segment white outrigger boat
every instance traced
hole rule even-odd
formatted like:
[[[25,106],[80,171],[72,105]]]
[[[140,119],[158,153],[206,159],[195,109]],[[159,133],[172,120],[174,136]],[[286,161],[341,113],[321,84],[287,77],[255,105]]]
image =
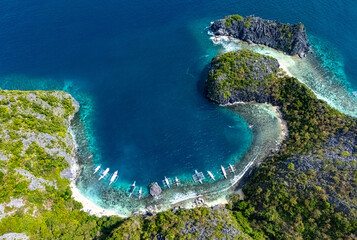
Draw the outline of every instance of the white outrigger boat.
[[[136,181],[134,181],[129,190],[129,197],[132,195],[136,187]]]
[[[196,169],[195,171],[195,175],[197,179],[197,181],[201,184],[203,184],[202,177],[202,175],[201,177],[202,173],[199,173]]]
[[[165,176],[164,180],[167,187],[170,188],[170,183],[167,177]]]
[[[107,168],[102,174],[98,180],[99,181],[107,175],[109,171],[109,168]]]
[[[93,173],[94,174],[98,172],[101,167],[101,165],[100,165],[96,167]]]
[[[180,182],[178,178],[176,176],[175,178],[175,182],[176,186],[179,186],[180,184]]]
[[[209,171],[207,171],[208,175],[212,178],[211,179],[215,181],[215,178],[213,174]]]
[[[115,171],[112,177],[111,177],[109,185],[110,185],[115,181],[117,177],[118,171]]]
[[[229,165],[230,169],[232,173],[235,173],[235,170],[234,165],[233,167],[230,163]]]
[[[140,187],[138,194],[138,198],[141,199],[142,195],[142,187]]]
[[[222,175],[223,173],[224,178],[228,179],[227,178],[227,176],[225,168],[221,165]]]

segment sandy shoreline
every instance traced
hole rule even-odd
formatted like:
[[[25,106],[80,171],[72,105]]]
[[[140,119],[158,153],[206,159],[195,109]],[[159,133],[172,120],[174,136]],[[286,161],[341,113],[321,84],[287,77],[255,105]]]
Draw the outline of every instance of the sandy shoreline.
[[[72,199],[81,203],[83,207],[81,210],[91,215],[96,215],[97,217],[110,216],[115,215],[121,217],[126,218],[127,216],[119,214],[114,211],[103,208],[97,205],[83,195],[80,191],[76,185],[76,181],[80,173],[80,168],[78,162],[78,158],[76,154],[76,153],[78,149],[78,145],[76,141],[75,135],[73,131],[71,124],[68,130],[69,130],[70,135],[72,136],[74,142],[75,150],[74,154],[75,156],[73,160],[74,163],[70,163],[70,168],[71,172],[76,176],[73,178],[69,179],[71,183],[70,184],[70,188],[72,192]],[[76,111],[77,113],[79,109],[79,105],[77,102]],[[73,118],[74,117],[70,118],[70,122],[72,123]]]
[[[183,187],[177,192],[170,195],[167,190],[162,193],[162,199],[167,199],[171,204],[153,201],[152,207],[149,207],[151,213],[155,213],[177,207],[186,209],[190,209],[195,207],[202,206],[210,207],[218,205],[224,205],[228,203],[229,197],[232,193],[237,193],[242,197],[244,197],[241,187],[246,183],[247,177],[251,173],[251,169],[266,158],[280,149],[281,144],[286,138],[288,134],[286,123],[283,119],[279,107],[274,107],[269,104],[247,103],[236,103],[226,107],[243,117],[249,125],[252,124],[253,132],[255,136],[251,146],[247,153],[240,159],[238,163],[241,167],[235,176],[231,177],[227,180],[223,180],[219,183],[212,184],[200,190],[196,188],[195,190]],[[262,115],[260,120],[257,119],[257,114]],[[172,188],[170,191],[174,191]],[[200,187],[201,185],[195,186]]]
[[[228,203],[228,196],[236,191],[234,189],[249,172],[256,164],[262,161],[273,152],[280,148],[282,141],[288,136],[288,131],[286,123],[283,119],[279,107],[269,105],[269,107],[261,105],[263,107],[257,107],[257,104],[240,102],[223,106],[232,110],[245,119],[248,124],[253,126],[253,132],[257,141],[253,142],[246,155],[240,159],[242,167],[238,174],[225,183],[221,187],[216,189],[211,186],[206,189],[199,189],[188,186],[184,188],[167,190],[162,193],[161,200],[156,200],[149,197],[140,209],[135,209],[136,213],[144,214],[147,212],[155,213],[179,206],[187,209],[199,206],[207,206],[211,207],[217,205],[224,205]],[[116,215],[125,218],[130,216],[133,211],[129,211],[124,214],[120,209],[110,210],[99,206],[84,196],[76,186],[76,178],[70,184],[73,199],[82,203],[84,212],[95,215],[99,217]],[[266,130],[265,121],[257,121],[255,117],[263,114],[266,119],[274,118],[277,119],[276,129],[272,130]],[[287,74],[292,75],[288,70],[290,63],[283,61],[279,61],[280,66]],[[201,205],[196,203],[198,198],[202,198],[205,202]],[[71,166],[75,169],[80,169],[76,160],[76,166]],[[273,131],[275,134],[269,136],[266,134],[272,134]],[[238,193],[244,194],[241,190]],[[236,111],[232,109],[241,109]]]
[[[144,214],[148,212],[156,213],[170,209],[174,207],[179,207],[189,209],[199,206],[204,206],[211,207],[217,205],[224,205],[228,203],[228,196],[236,191],[234,189],[245,175],[251,173],[248,171],[259,162],[263,161],[271,152],[275,148],[279,147],[281,142],[285,139],[288,133],[286,124],[278,107],[274,107],[266,104],[242,103],[238,103],[226,107],[231,108],[244,108],[241,116],[250,124],[254,124],[253,128],[253,133],[259,142],[252,142],[248,156],[243,157],[240,161],[245,161],[244,166],[234,177],[227,181],[224,188],[214,190],[214,185],[202,191],[196,188],[192,189],[190,186],[178,189],[167,190],[162,193],[161,200],[157,201],[149,197],[144,208],[136,209],[134,213]],[[98,216],[98,217],[115,215],[124,218],[131,216],[131,211],[124,215],[119,209],[111,210],[99,206],[84,196],[76,186],[76,179],[72,179],[70,186],[72,191],[72,198],[83,205],[82,210],[89,214]],[[257,121],[256,117],[253,119],[251,118],[257,114],[265,116],[262,118],[275,118],[279,127],[274,130],[275,134],[281,135],[280,137],[272,139],[273,144],[266,141],[262,136],[266,134],[264,129],[269,129],[273,126],[262,126],[267,121]],[[261,148],[261,144],[268,144],[268,151]],[[76,166],[71,166],[76,169],[80,169],[76,160]],[[197,199],[203,199],[205,202],[198,203]],[[248,110],[250,111],[244,114],[243,112]],[[241,113],[234,111],[239,115]],[[80,174],[77,171],[77,176]],[[242,193],[241,191],[237,193]]]
[[[81,203],[83,207],[81,210],[86,212],[91,215],[95,215],[99,217],[108,216],[112,216],[114,215],[126,218],[127,216],[119,214],[114,211],[106,209],[103,208],[97,205],[80,193],[80,191],[76,186],[74,181],[72,181],[70,185],[70,186],[72,193],[72,198],[77,201]]]

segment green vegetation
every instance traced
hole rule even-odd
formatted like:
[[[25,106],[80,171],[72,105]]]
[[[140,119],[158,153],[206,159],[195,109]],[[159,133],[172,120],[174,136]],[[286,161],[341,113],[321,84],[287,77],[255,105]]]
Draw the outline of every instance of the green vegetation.
[[[269,102],[280,107],[289,129],[289,137],[285,141],[279,153],[269,158],[254,171],[248,183],[243,189],[245,196],[244,201],[236,194],[232,194],[226,208],[211,208],[201,207],[188,210],[179,209],[162,212],[150,217],[134,216],[123,220],[118,217],[107,217],[99,218],[80,211],[82,205],[72,199],[68,180],[60,178],[60,172],[69,166],[63,154],[49,154],[49,149],[54,148],[61,149],[66,153],[75,155],[74,148],[65,140],[72,137],[68,134],[69,121],[75,111],[74,101],[70,96],[60,92],[42,92],[0,91],[0,156],[6,160],[0,160],[0,203],[8,203],[13,199],[22,199],[24,206],[18,208],[5,206],[5,216],[0,223],[0,235],[10,232],[24,232],[32,239],[196,239],[200,237],[210,239],[356,239],[357,225],[357,161],[355,157],[357,152],[357,128],[356,119],[342,114],[315,97],[314,93],[296,79],[285,75],[279,68],[275,59],[245,50],[220,55],[212,61],[212,66],[207,83],[208,97],[217,102],[226,101],[238,95],[257,102]],[[34,176],[49,181],[43,184],[44,188],[30,189],[30,181],[15,170],[24,169]]]
[[[247,186],[243,189],[247,200],[243,201],[233,198],[230,207],[235,215],[242,215],[248,219],[251,229],[271,239],[325,239],[356,238],[357,224],[357,212],[355,207],[357,202],[356,184],[350,176],[355,167],[353,162],[343,162],[337,159],[332,165],[335,149],[326,147],[327,142],[333,137],[341,135],[353,140],[357,138],[356,120],[340,113],[329,106],[323,101],[317,99],[313,92],[295,78],[286,76],[280,72],[264,76],[263,82],[252,74],[252,68],[257,69],[258,64],[245,66],[249,62],[257,60],[257,54],[244,51],[239,51],[235,53],[226,53],[214,59],[208,82],[208,96],[215,101],[220,101],[217,97],[224,92],[229,91],[233,97],[237,93],[243,96],[249,96],[252,101],[269,101],[274,104],[280,106],[289,129],[289,136],[279,154],[270,158],[259,167]],[[338,202],[342,202],[351,206],[351,210],[340,211],[330,202],[331,198]],[[315,164],[317,172],[312,169],[304,170],[304,162]],[[341,148],[350,143],[341,138],[339,143]],[[349,151],[341,151],[339,155],[343,157],[351,156]],[[324,158],[329,159],[325,168],[321,164]],[[264,62],[266,57],[260,56],[259,61]]]
[[[252,27],[251,26],[251,22],[249,21],[245,21],[244,24],[246,28]]]
[[[50,154],[45,150],[52,147],[58,147],[69,153],[73,153],[73,146],[66,144],[65,137],[69,134],[67,130],[68,126],[65,120],[74,113],[73,98],[62,92],[49,92],[39,91],[33,92],[11,91],[0,91],[1,100],[0,105],[0,111],[1,125],[0,152],[3,156],[7,156],[7,160],[0,160],[0,203],[9,203],[11,199],[22,199],[24,206],[17,208],[6,207],[5,213],[14,212],[3,218],[0,224],[0,236],[9,232],[25,233],[33,239],[92,239],[98,236],[106,237],[112,228],[116,227],[121,221],[119,217],[101,218],[91,216],[80,210],[83,206],[71,198],[71,191],[69,187],[69,181],[60,177],[60,172],[69,166],[63,156]],[[16,172],[15,169],[27,170],[30,174],[52,182],[56,187],[44,184],[45,190],[37,189],[29,189],[30,180]],[[41,147],[43,140],[40,134],[48,134],[52,137],[45,141],[47,145]],[[24,144],[30,135],[35,137],[32,142]],[[60,111],[56,112],[54,108],[59,108]],[[56,97],[60,96],[62,100]]]
[[[251,22],[249,21],[253,18],[250,16],[245,19],[245,18],[241,16],[236,14],[237,15],[233,15],[227,16],[225,18],[225,25],[226,27],[230,27],[231,26],[233,21],[239,22],[243,22],[244,20],[244,24],[246,28],[249,28],[251,26]]]
[[[225,99],[231,96],[231,93],[235,90],[249,88],[252,92],[265,85],[270,84],[264,81],[264,76],[274,74],[278,72],[278,65],[273,58],[254,53],[248,50],[242,50],[238,52],[230,52],[219,56],[213,59],[212,64],[212,68],[215,71],[210,71],[208,83],[214,87],[208,88],[209,92],[208,96],[212,99],[216,99],[219,94],[223,93]],[[261,70],[259,74],[254,73],[257,69]],[[260,81],[256,81],[259,77]]]
[[[21,199],[25,206],[18,207],[5,207],[5,214],[0,223],[0,236],[11,232],[24,233],[32,239],[149,239],[159,235],[164,236],[168,239],[195,239],[203,229],[206,237],[224,238],[228,235],[222,231],[227,229],[240,239],[251,239],[248,235],[243,233],[235,218],[224,208],[217,210],[206,208],[198,208],[191,210],[178,210],[175,214],[170,210],[145,219],[139,216],[123,220],[118,217],[100,217],[90,216],[85,212],[81,211],[82,205],[71,198],[72,193],[69,187],[70,181],[60,177],[60,172],[69,166],[63,155],[59,154],[50,155],[48,150],[54,148],[61,149],[66,153],[74,155],[75,153],[72,145],[65,140],[72,137],[67,131],[69,120],[75,112],[74,101],[70,96],[62,92],[51,92],[37,91],[33,92],[11,91],[0,91],[0,135],[0,156],[6,156],[7,160],[0,160],[0,204],[7,204],[13,199]],[[43,188],[30,188],[30,181],[14,169],[25,171],[48,182],[42,184]],[[32,140],[28,142],[30,135]]]
[[[216,210],[202,207],[189,210],[178,210],[175,214],[171,211],[166,211],[145,219],[139,216],[132,217],[126,220],[117,228],[113,232],[109,239],[160,239],[159,236],[165,237],[165,239],[196,239],[200,236],[204,239],[251,239],[248,234],[241,233],[244,228],[249,228],[249,224],[247,225],[245,216],[234,216],[224,208]],[[246,226],[242,227],[238,224],[237,219],[239,220],[241,225],[246,224]],[[257,234],[251,229],[249,229],[252,235]],[[231,231],[231,238],[230,235],[225,233]]]
[[[234,21],[240,22],[244,20],[244,18],[242,16],[238,15],[229,15],[231,16],[227,16],[225,19],[225,26],[227,27],[231,26],[233,20]]]
[[[305,26],[301,23],[298,23],[297,26],[300,31],[302,31],[304,27]]]
[[[346,151],[341,151],[340,154],[340,156],[345,157],[351,156],[350,155],[350,153]]]

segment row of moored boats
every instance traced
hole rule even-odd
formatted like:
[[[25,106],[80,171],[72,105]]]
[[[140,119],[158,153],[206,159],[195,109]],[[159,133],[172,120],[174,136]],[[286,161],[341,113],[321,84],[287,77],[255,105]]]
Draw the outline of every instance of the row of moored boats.
[[[129,196],[129,197],[133,194],[138,196],[140,200],[142,196],[143,191],[141,186],[139,189],[136,186],[136,182],[135,180],[128,190]],[[174,181],[173,181],[165,176],[163,181],[163,185],[169,188],[173,185],[180,186],[181,184],[181,180],[176,177],[175,177]],[[233,173],[234,175],[236,168],[232,165],[230,163],[227,169],[221,165],[221,173],[224,178],[227,179],[228,175],[228,174]],[[195,170],[194,176],[193,174],[192,176],[194,181],[197,183],[203,184],[203,181],[205,178],[204,174]],[[109,173],[110,168],[107,168],[99,174],[100,176],[97,181],[103,180],[102,179],[107,177]],[[110,179],[109,184],[110,185],[118,180],[118,171],[116,171],[111,175]],[[214,175],[211,171],[207,171],[207,173],[211,180],[215,181],[216,179]],[[94,169],[93,175],[94,174],[99,173],[101,169],[101,164]]]

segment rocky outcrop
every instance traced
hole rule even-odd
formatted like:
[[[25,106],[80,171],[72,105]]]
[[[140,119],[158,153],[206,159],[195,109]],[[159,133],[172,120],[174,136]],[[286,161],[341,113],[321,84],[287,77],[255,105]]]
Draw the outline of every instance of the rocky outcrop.
[[[323,188],[327,195],[329,202],[334,204],[337,209],[347,215],[353,215],[351,213],[357,209],[357,204],[355,200],[357,197],[357,181],[354,179],[357,175],[357,132],[356,128],[352,128],[346,133],[339,133],[330,138],[328,142],[324,146],[322,151],[316,151],[311,154],[294,156],[283,163],[281,167],[284,168],[288,168],[289,164],[294,166],[294,170],[297,174],[308,173],[312,176],[308,183],[309,186],[315,186],[318,188]],[[283,178],[286,183],[290,184],[296,179],[290,179],[281,174],[276,177]]]
[[[270,95],[266,93],[268,83],[267,79],[271,76],[278,74],[279,68],[279,64],[277,60],[273,58],[255,53],[248,50],[238,50],[240,51],[226,53],[218,56],[212,60],[206,87],[207,97],[215,102],[223,105],[238,102],[257,102],[261,103],[270,102],[274,102]]]
[[[0,240],[26,240],[30,238],[25,234],[23,233],[8,233],[6,234],[5,234],[1,236],[0,235]]]
[[[27,171],[28,170],[20,169],[15,169],[16,172],[25,177],[29,180],[31,181],[28,187],[28,190],[32,191],[38,189],[45,191],[45,185],[47,185],[55,187],[57,190],[57,188],[56,184],[52,181],[46,180],[40,177],[36,177],[32,174]]]
[[[162,191],[162,190],[156,181],[154,184],[153,182],[150,186],[150,195],[154,197],[156,197],[160,195]]]
[[[13,198],[11,197],[9,203],[0,203],[0,222],[1,220],[1,219],[6,217],[7,216],[11,216],[15,214],[16,210],[20,209],[21,208],[25,205],[23,199],[21,198]],[[5,210],[6,208],[11,209],[9,210]]]
[[[216,21],[211,24],[210,29],[214,35],[221,36],[230,36],[250,43],[261,44],[286,53],[290,55],[298,55],[301,57],[305,57],[310,48],[307,37],[304,25],[300,23],[292,25],[290,24],[284,24],[277,21],[263,19],[258,17],[250,16],[244,18],[238,15],[232,15]]]

